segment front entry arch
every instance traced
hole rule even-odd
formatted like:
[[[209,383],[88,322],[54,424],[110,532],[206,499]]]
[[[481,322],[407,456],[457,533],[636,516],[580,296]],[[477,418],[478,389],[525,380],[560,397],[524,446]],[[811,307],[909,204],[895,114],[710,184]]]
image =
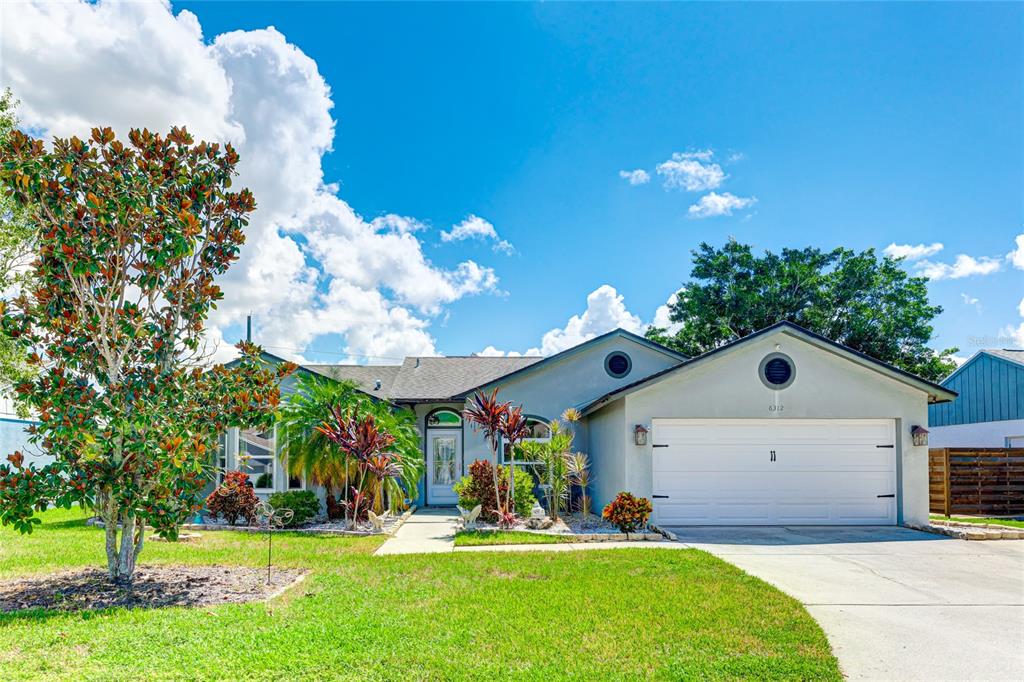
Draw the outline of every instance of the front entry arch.
[[[428,414],[425,420],[425,450],[426,472],[425,479],[426,501],[428,505],[448,506],[456,504],[458,499],[453,489],[454,484],[460,479],[463,468],[462,437],[462,416],[457,410],[450,408],[439,408]]]

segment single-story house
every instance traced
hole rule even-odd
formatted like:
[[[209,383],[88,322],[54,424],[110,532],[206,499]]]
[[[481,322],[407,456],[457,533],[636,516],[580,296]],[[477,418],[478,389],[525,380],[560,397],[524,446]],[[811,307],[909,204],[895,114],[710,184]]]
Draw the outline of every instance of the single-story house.
[[[623,490],[653,499],[653,522],[669,525],[880,524],[925,523],[928,515],[928,446],[914,446],[911,429],[927,424],[929,405],[953,400],[957,393],[859,353],[785,321],[693,359],[624,330],[615,330],[548,357],[409,357],[400,365],[306,365],[301,370],[355,382],[368,394],[414,411],[421,434],[427,473],[417,497],[420,505],[452,506],[457,500],[452,488],[473,460],[491,457],[485,439],[460,417],[474,391],[499,389],[499,398],[521,406],[533,424],[533,439],[549,438],[548,423],[573,406],[584,415],[576,426],[576,446],[589,454],[592,464],[592,496],[598,509]],[[251,472],[260,494],[304,485],[304,481],[286,476],[275,456],[274,432],[255,433],[232,431],[227,434],[221,465],[234,468],[239,449],[249,452]],[[294,378],[283,389],[294,390]]]
[[[942,386],[959,393],[959,397],[954,403],[936,404],[929,407],[930,443],[932,447],[965,447],[988,448],[1024,447],[1024,350],[1004,349],[986,349],[976,353],[941,383]]]

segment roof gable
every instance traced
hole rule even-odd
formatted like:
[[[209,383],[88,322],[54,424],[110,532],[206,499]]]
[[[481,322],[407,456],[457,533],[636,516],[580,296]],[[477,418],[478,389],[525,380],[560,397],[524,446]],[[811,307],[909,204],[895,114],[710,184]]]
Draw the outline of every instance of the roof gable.
[[[501,376],[492,377],[489,381],[470,387],[456,397],[465,397],[478,390],[483,390],[489,388],[496,383],[505,381],[548,368],[562,360],[583,352],[613,337],[619,337],[638,344],[663,354],[675,361],[680,362],[685,360],[686,356],[676,351],[638,335],[620,328],[618,328],[587,340],[570,348],[550,356],[539,358],[533,363]]]
[[[1020,419],[1024,419],[1024,351],[1002,350],[980,350],[942,381],[942,386],[959,393],[960,397],[952,404],[934,405],[929,407],[929,425],[934,426],[945,426]]]
[[[548,357],[532,356],[499,357],[489,356],[437,356],[407,357],[401,365],[336,365],[306,364],[299,367],[303,371],[340,381],[347,380],[355,382],[358,388],[369,395],[394,402],[436,402],[462,399],[475,391],[508,379],[524,375],[535,368],[550,367],[560,361],[587,350],[606,340],[619,337],[660,353],[676,363],[686,358],[682,354],[625,330],[617,329],[588,340],[569,349]],[[284,359],[264,352],[264,360],[283,363]]]
[[[977,352],[957,368],[941,382],[941,386],[948,386],[951,381],[974,363],[987,356],[1003,362],[1008,363],[1012,366],[1024,366],[1024,350],[1008,349],[982,349]]]
[[[735,349],[772,332],[782,330],[811,344],[837,354],[846,359],[883,374],[903,383],[928,393],[930,402],[942,402],[954,399],[957,393],[944,387],[916,376],[903,370],[819,335],[789,321],[782,321],[683,362],[678,365],[639,380],[608,393],[587,405],[583,410],[584,414],[588,413],[609,402],[634,391],[638,390],[671,374],[689,369],[695,366],[723,356]]]

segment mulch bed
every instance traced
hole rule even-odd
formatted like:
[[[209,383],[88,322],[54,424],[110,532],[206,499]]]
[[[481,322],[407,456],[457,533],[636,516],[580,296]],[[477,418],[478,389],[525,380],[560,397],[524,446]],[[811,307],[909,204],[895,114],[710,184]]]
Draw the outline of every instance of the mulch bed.
[[[0,583],[0,614],[31,609],[42,609],[69,612],[121,607],[128,608],[203,607],[229,603],[243,603],[265,599],[278,593],[301,579],[305,571],[272,568],[271,585],[266,585],[267,569],[215,566],[144,566],[136,569],[133,585],[129,588],[110,583],[105,569],[89,568],[41,576],[36,576]]]

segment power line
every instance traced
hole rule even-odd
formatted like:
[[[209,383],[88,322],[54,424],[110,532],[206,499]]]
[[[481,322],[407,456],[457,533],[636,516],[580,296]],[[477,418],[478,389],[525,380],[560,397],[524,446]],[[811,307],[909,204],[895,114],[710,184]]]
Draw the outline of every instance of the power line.
[[[313,349],[308,348],[304,349],[289,347],[261,344],[265,347],[280,350],[286,350],[298,353],[313,353],[335,355],[347,357],[357,357],[367,359],[380,359],[404,361],[405,357],[387,356],[379,356],[344,352]]]

